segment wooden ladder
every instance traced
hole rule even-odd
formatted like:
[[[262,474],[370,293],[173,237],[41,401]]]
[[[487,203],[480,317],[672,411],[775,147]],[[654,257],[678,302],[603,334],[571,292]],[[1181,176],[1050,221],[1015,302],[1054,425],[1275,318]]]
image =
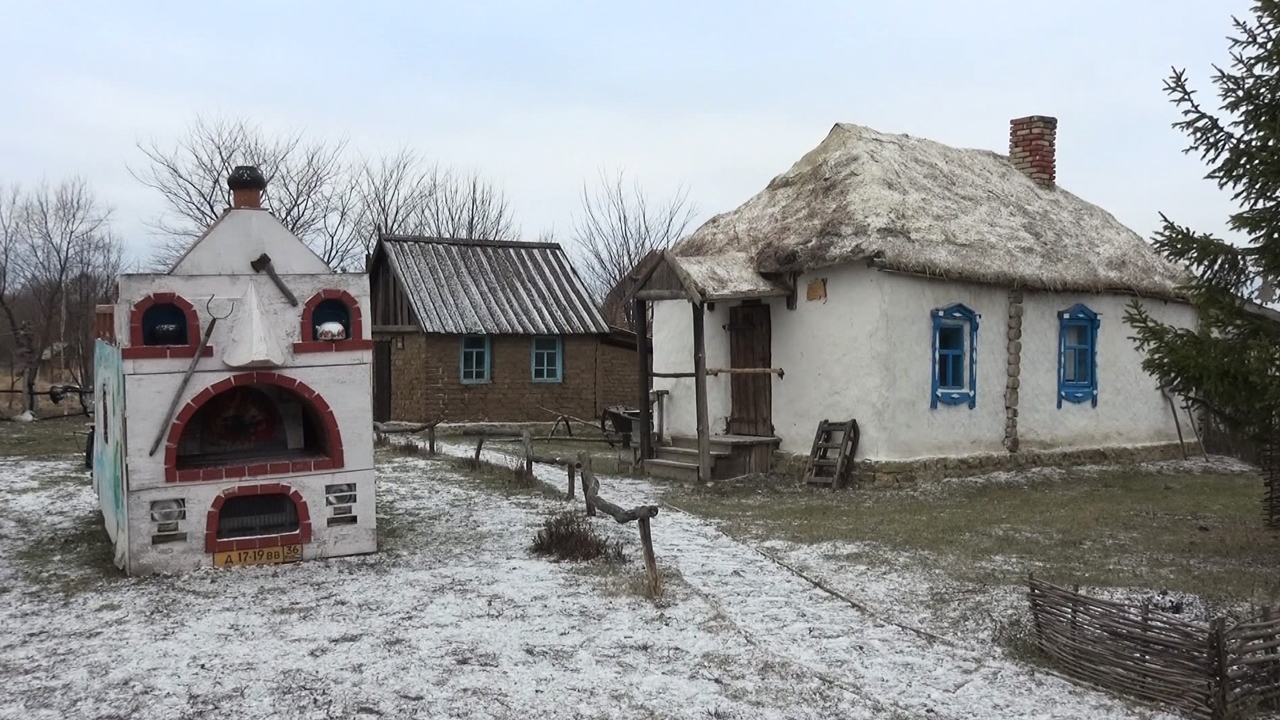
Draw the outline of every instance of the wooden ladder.
[[[809,460],[806,467],[805,482],[810,485],[830,486],[833,490],[842,486],[848,471],[850,463],[856,452],[860,433],[857,421],[834,422],[825,419],[819,423]]]

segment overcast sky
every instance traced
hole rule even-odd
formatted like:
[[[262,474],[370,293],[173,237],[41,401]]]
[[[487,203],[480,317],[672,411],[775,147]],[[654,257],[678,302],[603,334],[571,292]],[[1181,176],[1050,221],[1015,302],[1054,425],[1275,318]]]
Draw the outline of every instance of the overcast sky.
[[[1232,204],[1203,177],[1204,166],[1181,152],[1186,140],[1169,126],[1178,117],[1161,89],[1171,65],[1186,67],[1207,94],[1212,63],[1226,62],[1230,15],[1247,13],[1249,0],[897,0],[818,2],[466,2],[128,2],[65,3],[52,0],[0,0],[0,183],[82,174],[116,210],[116,226],[136,255],[152,241],[143,222],[161,210],[156,196],[132,179],[127,166],[141,163],[138,140],[172,141],[198,112],[252,117],[266,126],[349,140],[351,147],[370,155],[407,146],[449,165],[478,169],[504,188],[528,240],[549,228],[567,241],[582,182],[605,170],[624,169],[659,196],[685,185],[701,220],[742,203],[819,142],[835,122],[851,122],[957,145],[1006,151],[1009,118],[1030,114],[1057,115],[1059,185],[1107,209],[1148,238],[1162,211],[1201,229],[1219,231]]]

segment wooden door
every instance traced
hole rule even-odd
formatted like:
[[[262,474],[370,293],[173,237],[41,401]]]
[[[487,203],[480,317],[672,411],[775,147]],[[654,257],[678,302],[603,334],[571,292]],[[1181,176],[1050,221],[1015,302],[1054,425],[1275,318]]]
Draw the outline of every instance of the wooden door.
[[[374,345],[373,360],[373,418],[375,422],[385,422],[391,420],[391,343],[387,341],[376,341]]]
[[[770,309],[768,305],[756,303],[730,307],[730,367],[735,368],[766,368],[771,366],[771,336]],[[731,374],[731,415],[729,421],[729,434],[773,436],[773,428],[771,420],[772,398],[771,388],[772,374]]]

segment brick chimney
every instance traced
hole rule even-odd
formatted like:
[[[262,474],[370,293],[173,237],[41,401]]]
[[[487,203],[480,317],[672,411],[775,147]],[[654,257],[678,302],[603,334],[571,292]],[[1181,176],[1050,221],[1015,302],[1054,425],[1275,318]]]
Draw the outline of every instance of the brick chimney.
[[[1009,158],[1013,165],[1039,185],[1046,188],[1054,188],[1056,179],[1055,164],[1055,144],[1057,119],[1053,117],[1035,115],[1011,120]]]
[[[260,208],[262,203],[262,194],[267,185],[265,178],[259,169],[253,166],[236,166],[228,177],[227,184],[232,193],[232,208]]]

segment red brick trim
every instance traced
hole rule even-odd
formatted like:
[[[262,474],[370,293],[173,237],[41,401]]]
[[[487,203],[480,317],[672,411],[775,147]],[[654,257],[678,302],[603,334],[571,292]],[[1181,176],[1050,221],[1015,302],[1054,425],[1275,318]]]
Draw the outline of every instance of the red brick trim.
[[[180,482],[213,481],[268,475],[335,470],[344,467],[344,455],[340,431],[332,409],[320,395],[301,381],[277,373],[260,371],[243,373],[226,378],[204,389],[183,406],[170,427],[165,448],[165,479],[167,483]],[[274,385],[295,393],[315,411],[322,423],[328,457],[315,460],[283,461],[198,469],[176,469],[177,449],[185,425],[202,405],[216,395],[234,387],[253,384]]]
[[[187,341],[186,346],[195,347],[199,344],[200,336],[200,328],[198,316],[194,307],[185,299],[171,292],[162,292],[149,295],[140,300],[133,306],[130,316],[130,345],[134,347],[144,347],[142,318],[145,311],[157,304],[172,304],[182,310],[187,319]],[[185,346],[163,346],[172,348]],[[193,351],[185,357],[192,357]]]
[[[310,542],[312,538],[312,525],[307,504],[299,492],[287,485],[275,483],[270,484],[244,485],[228,488],[216,497],[207,515],[205,539],[205,553],[212,553],[273,547]],[[216,538],[219,517],[221,509],[228,498],[239,495],[273,494],[286,493],[295,504],[299,521],[299,531],[278,535],[220,540]]]
[[[363,338],[362,312],[355,298],[348,292],[343,290],[327,289],[317,293],[308,300],[304,307],[301,320],[300,339],[293,347],[295,354],[305,353],[364,350],[372,350],[374,342]],[[319,341],[314,338],[313,312],[318,305],[325,300],[338,300],[347,306],[350,314],[350,333],[347,339],[340,341]]]

